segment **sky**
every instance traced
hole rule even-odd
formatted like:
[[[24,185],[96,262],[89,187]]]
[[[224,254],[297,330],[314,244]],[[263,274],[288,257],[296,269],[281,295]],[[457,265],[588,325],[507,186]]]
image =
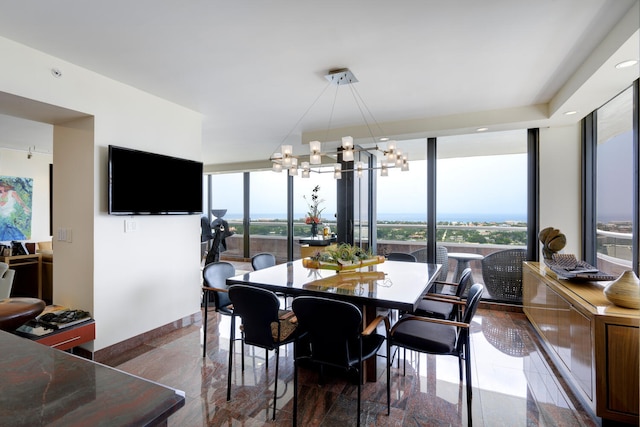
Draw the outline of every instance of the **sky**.
[[[606,221],[614,220],[621,221],[631,221],[633,213],[632,198],[633,191],[632,186],[633,166],[632,131],[618,135],[598,145],[597,158],[597,218]]]

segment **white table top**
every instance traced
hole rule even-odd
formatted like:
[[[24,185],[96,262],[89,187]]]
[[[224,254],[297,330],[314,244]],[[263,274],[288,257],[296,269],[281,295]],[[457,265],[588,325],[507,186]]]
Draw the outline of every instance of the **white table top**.
[[[452,258],[458,260],[481,260],[485,257],[483,255],[475,253],[465,253],[449,252],[447,257]]]

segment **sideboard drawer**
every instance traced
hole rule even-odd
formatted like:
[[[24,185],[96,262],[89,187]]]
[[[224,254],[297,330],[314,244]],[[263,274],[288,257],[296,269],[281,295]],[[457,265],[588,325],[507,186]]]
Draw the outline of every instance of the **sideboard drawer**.
[[[58,330],[35,340],[36,342],[61,350],[67,350],[95,339],[95,320],[89,320],[89,321],[64,329]]]

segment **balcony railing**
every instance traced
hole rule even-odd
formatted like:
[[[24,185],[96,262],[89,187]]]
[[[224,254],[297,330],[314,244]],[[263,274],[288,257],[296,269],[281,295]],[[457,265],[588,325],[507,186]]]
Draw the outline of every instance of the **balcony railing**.
[[[610,274],[614,275],[618,275],[627,270],[632,269],[632,233],[625,233],[599,230],[596,231],[597,237],[597,268]]]

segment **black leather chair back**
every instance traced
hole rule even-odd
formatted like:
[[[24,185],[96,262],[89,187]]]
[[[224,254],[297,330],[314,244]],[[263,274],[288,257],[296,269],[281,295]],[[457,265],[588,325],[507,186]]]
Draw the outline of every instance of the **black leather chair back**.
[[[229,288],[226,284],[226,279],[235,276],[235,268],[231,263],[225,262],[213,262],[205,266],[203,270],[203,285],[209,287],[225,290]],[[221,311],[231,304],[228,293],[224,292],[209,292],[213,297],[214,306],[217,311]]]
[[[228,295],[233,305],[235,315],[241,316],[244,335],[244,343],[271,350],[275,348],[276,344],[273,338],[271,327],[271,322],[278,322],[279,307],[280,303],[276,295],[272,291],[250,286],[237,284],[229,287]]]
[[[387,259],[393,261],[418,262],[415,256],[411,254],[407,253],[396,252],[392,252],[387,255]]]
[[[276,264],[276,258],[273,254],[269,253],[260,253],[253,256],[251,260],[251,264],[254,270],[258,270],[277,265]]]
[[[293,300],[292,308],[298,320],[298,327],[305,332],[311,346],[311,360],[324,364],[340,367],[347,368],[358,362],[359,354],[360,337],[362,329],[362,314],[358,307],[348,302],[316,297],[301,296]]]

